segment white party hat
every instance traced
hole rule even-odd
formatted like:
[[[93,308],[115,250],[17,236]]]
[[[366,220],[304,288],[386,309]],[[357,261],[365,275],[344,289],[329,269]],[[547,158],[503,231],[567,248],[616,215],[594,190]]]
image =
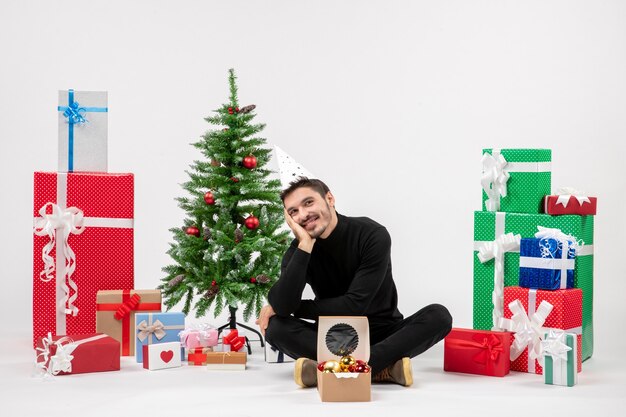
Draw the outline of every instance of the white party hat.
[[[291,182],[295,181],[299,177],[304,176],[310,178],[316,178],[313,174],[296,161],[279,147],[275,145],[274,146],[275,157],[278,163],[280,179],[283,189],[287,188]]]

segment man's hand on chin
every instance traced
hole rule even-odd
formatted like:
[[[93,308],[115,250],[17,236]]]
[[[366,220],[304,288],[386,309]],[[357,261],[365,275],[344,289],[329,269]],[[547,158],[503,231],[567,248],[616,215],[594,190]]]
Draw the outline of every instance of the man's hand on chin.
[[[303,227],[294,221],[292,217],[288,213],[286,209],[284,209],[284,215],[287,223],[290,228],[293,232],[295,237],[298,241],[298,248],[308,253],[311,253],[315,241]]]

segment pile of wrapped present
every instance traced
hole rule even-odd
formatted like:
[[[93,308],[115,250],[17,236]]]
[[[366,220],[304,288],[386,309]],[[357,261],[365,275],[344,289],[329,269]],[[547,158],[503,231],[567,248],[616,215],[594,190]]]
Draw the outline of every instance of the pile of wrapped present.
[[[185,314],[178,312],[162,312],[161,292],[157,290],[134,290],[134,178],[132,173],[107,173],[108,111],[107,92],[59,91],[58,119],[59,133],[58,172],[34,172],[33,344],[37,355],[37,367],[46,375],[57,375],[120,370],[120,356],[135,356],[137,363],[150,370],[178,367],[184,362],[216,369],[245,369],[247,354],[244,350],[245,338],[234,329],[225,330],[219,344],[217,329],[207,325],[185,325]]]
[[[569,187],[552,194],[551,189],[551,149],[485,149],[482,159],[483,210],[474,212],[473,329],[455,329],[446,337],[444,351],[444,369],[448,371],[500,376],[508,374],[509,370],[542,374],[546,384],[573,386],[585,360],[592,356],[593,348],[593,226],[597,200]]]

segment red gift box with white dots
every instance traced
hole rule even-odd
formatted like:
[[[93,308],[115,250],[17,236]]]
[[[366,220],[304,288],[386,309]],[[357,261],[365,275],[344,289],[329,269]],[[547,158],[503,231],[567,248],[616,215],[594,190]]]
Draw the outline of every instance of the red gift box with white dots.
[[[577,334],[577,371],[581,373],[582,367],[582,301],[583,293],[581,289],[568,289],[552,291],[544,290],[532,290],[528,288],[513,286],[504,288],[504,317],[509,319],[513,316],[508,304],[518,298],[527,314],[529,306],[529,291],[536,291],[535,297],[536,299],[534,311],[537,309],[542,301],[546,301],[553,305],[553,309],[546,319],[542,327],[545,328],[562,329]],[[511,362],[511,370],[523,372],[529,372],[528,365],[528,348],[516,360]],[[535,360],[535,374],[543,374],[543,369],[537,360]]]
[[[49,331],[53,334],[83,334],[96,332],[96,293],[100,290],[121,290],[134,288],[134,231],[132,223],[134,215],[134,174],[92,173],[54,173],[34,172],[34,219],[40,218],[40,209],[48,203],[58,204],[62,209],[75,207],[84,213],[84,229],[82,234],[69,234],[68,244],[75,254],[75,269],[71,277],[78,287],[74,304],[78,309],[77,315],[59,313],[57,279],[62,277],[56,276],[59,261],[63,256],[57,257],[58,243],[49,254],[55,261],[54,279],[44,283],[40,275],[44,269],[43,250],[50,240],[49,236],[34,235],[33,257],[33,346],[39,337],[45,336]],[[57,228],[55,239],[62,240],[62,234]],[[59,320],[64,315],[65,330]],[[69,295],[75,294],[72,289]]]

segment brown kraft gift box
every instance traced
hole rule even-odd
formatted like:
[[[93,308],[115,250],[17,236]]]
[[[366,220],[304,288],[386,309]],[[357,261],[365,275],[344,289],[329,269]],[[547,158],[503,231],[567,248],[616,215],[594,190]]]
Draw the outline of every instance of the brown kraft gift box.
[[[208,369],[221,370],[245,370],[247,359],[247,352],[206,352],[206,365]]]
[[[137,311],[142,312],[161,312],[161,290],[104,290],[98,291],[96,299],[96,326],[97,332],[107,334],[120,342],[120,352],[121,356],[134,356],[135,350],[135,314]]]
[[[356,402],[371,401],[371,373],[325,373],[318,370],[317,379],[320,397],[323,402]],[[340,361],[342,355],[333,354],[327,345],[326,341],[329,336],[329,331],[333,332],[333,326],[340,325],[348,325],[358,336],[358,344],[350,356],[368,362],[370,353],[369,328],[367,317],[345,316],[320,316],[318,327],[318,344],[317,349],[318,363],[330,360]]]

